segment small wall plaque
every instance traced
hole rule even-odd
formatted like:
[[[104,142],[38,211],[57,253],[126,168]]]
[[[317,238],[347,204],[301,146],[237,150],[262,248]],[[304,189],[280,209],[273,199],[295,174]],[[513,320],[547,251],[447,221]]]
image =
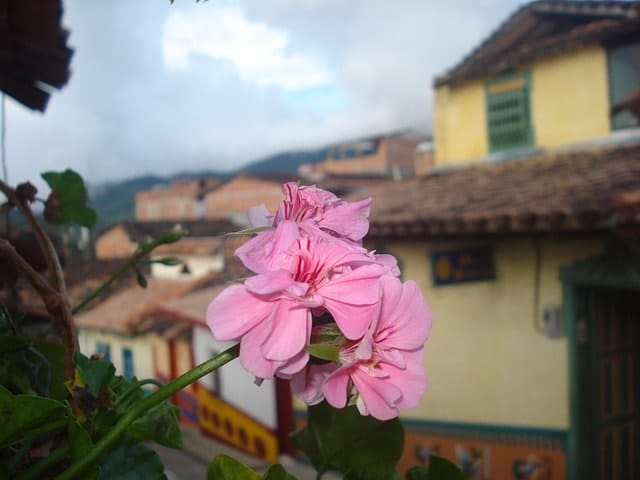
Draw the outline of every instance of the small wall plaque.
[[[484,247],[486,248],[476,248],[445,251],[431,252],[432,278],[435,286],[441,286],[462,283],[491,280],[495,279],[495,268],[493,252],[492,248]]]

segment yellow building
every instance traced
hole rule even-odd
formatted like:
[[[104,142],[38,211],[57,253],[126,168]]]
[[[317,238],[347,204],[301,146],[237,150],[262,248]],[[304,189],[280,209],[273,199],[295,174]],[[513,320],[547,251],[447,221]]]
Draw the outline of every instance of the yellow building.
[[[416,464],[435,452],[458,462],[472,479],[640,479],[640,166],[640,131],[637,118],[640,81],[640,2],[579,2],[537,1],[522,7],[456,66],[436,79],[434,114],[435,169],[428,175],[374,191],[370,246],[397,255],[405,278],[418,281],[434,313],[434,324],[425,359],[430,385],[421,405],[404,417],[408,432],[403,465]]]

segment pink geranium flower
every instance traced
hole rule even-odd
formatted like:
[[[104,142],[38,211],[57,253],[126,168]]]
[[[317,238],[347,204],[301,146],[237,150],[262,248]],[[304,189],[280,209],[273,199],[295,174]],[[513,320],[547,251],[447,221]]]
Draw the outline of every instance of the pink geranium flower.
[[[354,398],[361,414],[370,415],[381,420],[386,420],[396,417],[400,410],[417,406],[426,388],[427,381],[423,365],[424,344],[429,334],[431,326],[431,314],[415,282],[409,281],[403,284],[397,278],[386,274],[381,280],[383,292],[379,315],[362,338],[354,341],[347,342],[340,351],[340,365],[312,365],[294,377],[292,384],[296,393],[310,403],[317,403],[324,396],[329,404],[337,408],[343,408]]]
[[[347,247],[341,242],[315,237],[297,238],[289,249],[280,249],[272,259],[269,270],[249,278],[243,284],[227,288],[210,303],[207,312],[207,323],[218,340],[241,340],[240,360],[244,367],[258,377],[271,378],[278,373],[289,376],[303,368],[308,358],[306,350],[311,334],[313,315],[329,312],[346,338],[355,340],[363,336],[379,308],[380,292],[380,279],[387,269],[371,261],[366,255]]]
[[[249,210],[249,219],[254,227],[273,226],[273,230],[263,232],[247,242],[236,250],[236,254],[248,268],[257,273],[263,273],[271,269],[274,258],[300,236],[330,236],[361,248],[362,239],[367,233],[369,225],[368,218],[372,199],[351,203],[343,201],[332,193],[312,186],[301,186],[295,182],[289,182],[282,186],[285,197],[273,217],[263,205]],[[295,225],[297,231],[291,228],[288,224]]]

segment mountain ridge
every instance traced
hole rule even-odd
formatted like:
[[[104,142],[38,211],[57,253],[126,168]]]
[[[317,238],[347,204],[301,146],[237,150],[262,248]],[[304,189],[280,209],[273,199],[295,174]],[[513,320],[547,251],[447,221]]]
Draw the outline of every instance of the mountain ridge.
[[[218,177],[224,182],[239,174],[244,174],[260,176],[294,175],[301,164],[318,163],[326,158],[326,148],[319,149],[286,151],[274,154],[257,160],[243,167],[230,171],[221,172],[213,170],[206,170],[191,172],[181,172],[166,176],[148,175],[142,175],[119,181],[106,182],[88,186],[91,207],[98,213],[98,223],[97,228],[102,228],[110,224],[135,218],[135,196],[136,192],[150,189],[157,185],[166,185],[175,179],[184,178],[197,178],[207,176]]]

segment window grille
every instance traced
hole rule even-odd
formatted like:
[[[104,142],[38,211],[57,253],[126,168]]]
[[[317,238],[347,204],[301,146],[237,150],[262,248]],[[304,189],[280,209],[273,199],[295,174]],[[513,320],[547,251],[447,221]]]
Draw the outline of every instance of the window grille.
[[[533,145],[533,133],[530,114],[529,83],[528,75],[519,74],[491,81],[486,86],[487,114],[489,143],[490,151],[493,152]]]

